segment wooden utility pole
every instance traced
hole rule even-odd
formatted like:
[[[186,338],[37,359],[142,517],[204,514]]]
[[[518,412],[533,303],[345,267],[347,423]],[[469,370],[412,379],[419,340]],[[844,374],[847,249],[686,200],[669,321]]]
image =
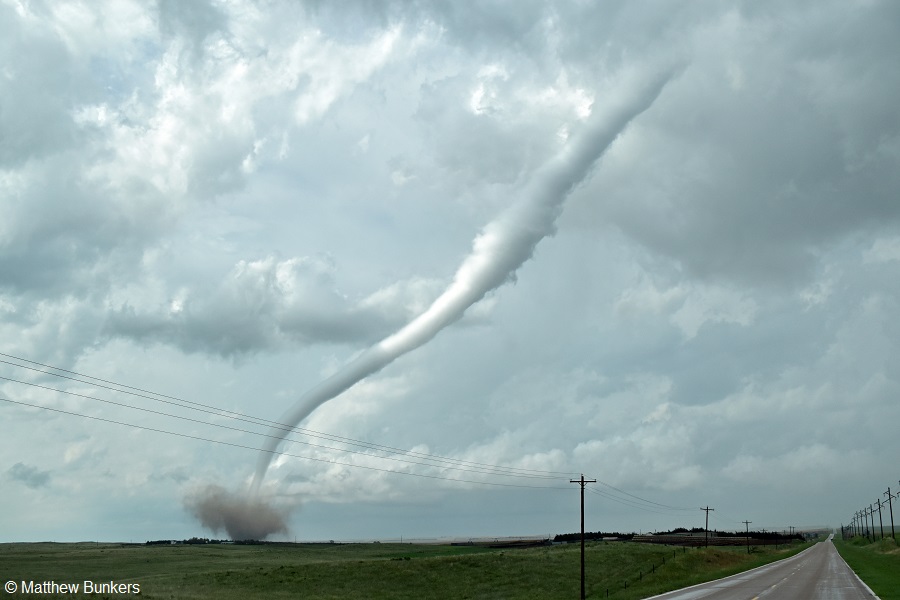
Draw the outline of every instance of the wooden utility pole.
[[[863,510],[866,514],[866,538],[873,542],[875,541],[875,511],[872,510],[872,505],[870,504],[867,509],[864,505]],[[872,524],[872,528],[869,527],[869,522],[873,523]]]
[[[870,503],[869,509],[869,513],[871,516],[871,522],[872,526],[871,531],[872,532],[871,537],[871,541],[874,542],[875,540],[875,535],[874,512],[874,505]]]
[[[888,497],[889,507],[891,522],[891,537],[896,540],[896,538],[892,508],[892,495],[889,486],[885,493]]]
[[[882,514],[882,501],[877,497],[876,501],[878,508],[879,518],[879,522],[881,534],[881,539],[884,539],[883,525]]]
[[[708,547],[708,523],[709,513],[710,511],[714,511],[716,509],[709,508],[708,506],[705,508],[701,508],[699,509],[706,512],[705,536],[705,546]]]
[[[746,534],[747,550],[748,554],[750,554],[749,533],[749,524],[753,522],[746,520],[742,522],[744,522],[747,529],[746,530]]]
[[[584,525],[584,494],[585,484],[596,482],[596,480],[585,480],[584,476],[582,473],[579,480],[570,480],[570,483],[579,483],[581,488],[581,599],[585,600],[585,548]]]

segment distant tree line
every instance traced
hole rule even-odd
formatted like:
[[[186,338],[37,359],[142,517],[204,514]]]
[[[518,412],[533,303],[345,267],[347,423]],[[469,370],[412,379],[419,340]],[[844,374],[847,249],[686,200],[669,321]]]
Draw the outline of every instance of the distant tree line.
[[[168,545],[179,544],[192,545],[215,544],[219,544],[232,543],[228,540],[221,540],[204,538],[192,537],[192,538],[181,540],[157,540],[147,541],[145,545]]]
[[[759,540],[803,540],[802,534],[796,532],[790,535],[779,532],[771,532],[749,531],[749,537]],[[584,532],[585,540],[614,539],[621,541],[631,541],[636,534],[632,533],[606,532]],[[653,535],[704,534],[705,530],[699,526],[689,529],[680,527],[669,531],[661,531],[653,533]],[[552,540],[556,542],[573,542],[580,541],[581,533],[566,533],[556,535]],[[734,532],[726,531],[710,530],[710,536],[719,537],[738,537],[743,538],[747,536],[747,532],[741,531]]]
[[[792,539],[803,540],[802,534],[796,532],[790,535],[779,532],[765,532],[750,530],[749,537],[760,540],[767,539],[777,539],[781,540]],[[665,531],[655,532],[654,535],[693,534],[703,534],[705,530],[699,527],[696,527],[689,530],[685,528],[677,528],[670,531]],[[741,538],[749,536],[747,531],[728,531],[710,530],[710,535],[717,537],[739,537]]]
[[[624,534],[617,532],[585,532],[584,536],[586,540],[589,539],[594,540],[606,538],[615,538],[621,541],[630,541],[634,535],[633,533],[628,534]],[[552,541],[559,542],[566,542],[581,541],[581,533],[566,533],[564,534],[557,534]]]
[[[181,540],[153,540],[145,542],[145,545],[151,546],[154,545],[193,545],[216,544],[253,545],[291,545],[293,542],[276,542],[260,540],[224,540],[192,537],[192,538]],[[334,543],[333,541],[328,543]]]

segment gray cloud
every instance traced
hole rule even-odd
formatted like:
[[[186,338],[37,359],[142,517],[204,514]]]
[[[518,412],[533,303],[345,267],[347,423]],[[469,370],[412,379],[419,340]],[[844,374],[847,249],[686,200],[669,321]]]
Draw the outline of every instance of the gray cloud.
[[[202,50],[202,46],[207,37],[226,28],[227,24],[226,16],[211,3],[202,1],[187,4],[168,0],[159,0],[158,5],[158,16],[160,30],[165,38],[185,38],[197,52]]]
[[[840,11],[805,18],[807,7],[774,22],[771,14],[726,13],[700,30],[704,38],[695,38],[696,52],[679,85],[651,117],[658,120],[636,135],[630,147],[644,156],[638,165],[625,156],[622,168],[612,159],[598,185],[615,190],[592,208],[596,220],[610,222],[653,250],[677,261],[685,275],[708,280],[723,279],[754,285],[785,285],[810,278],[822,249],[861,229],[895,228],[900,210],[891,193],[898,188],[897,168],[900,128],[896,112],[884,100],[900,94],[900,77],[884,68],[897,42],[889,27],[869,28],[869,21],[890,22],[896,8],[887,3],[877,3],[849,17]],[[822,27],[837,32],[826,44],[821,37]],[[702,89],[703,105],[697,105],[697,92]]]
[[[35,28],[19,28],[14,7],[6,5],[0,8],[0,51],[4,57],[15,57],[14,61],[7,59],[3,61],[5,69],[4,73],[3,98],[0,104],[0,163],[5,168],[21,167],[31,160],[38,159],[76,146],[79,137],[71,118],[67,113],[73,100],[91,89],[82,65],[72,59],[63,42],[57,35]]]
[[[33,466],[18,462],[7,470],[7,474],[12,480],[17,481],[32,489],[44,487],[50,482],[50,472],[41,470]]]
[[[327,257],[312,257],[281,260],[269,257],[258,261],[241,261],[212,294],[201,288],[187,292],[154,311],[140,311],[127,304],[110,312],[104,325],[104,336],[132,339],[136,341],[172,344],[188,352],[206,352],[228,356],[278,349],[297,344],[368,342],[409,320],[435,293],[435,282],[401,282],[355,302],[339,292],[334,279],[334,263]]]

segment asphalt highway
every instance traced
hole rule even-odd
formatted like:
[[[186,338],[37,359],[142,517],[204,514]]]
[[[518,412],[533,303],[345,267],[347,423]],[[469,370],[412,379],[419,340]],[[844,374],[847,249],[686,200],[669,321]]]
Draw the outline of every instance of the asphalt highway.
[[[794,556],[738,575],[654,596],[653,600],[856,600],[871,600],[877,597],[855,574],[840,556],[829,538]]]

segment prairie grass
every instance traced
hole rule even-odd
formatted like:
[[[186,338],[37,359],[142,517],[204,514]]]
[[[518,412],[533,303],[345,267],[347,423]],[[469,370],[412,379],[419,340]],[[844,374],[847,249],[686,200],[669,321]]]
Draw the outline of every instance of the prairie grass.
[[[530,599],[577,598],[579,594],[580,548],[578,544],[503,550],[474,546],[387,544],[174,545],[158,546],[112,544],[38,544],[0,544],[0,577],[3,581],[108,582],[140,584],[142,599],[220,599],[271,598],[340,599],[353,598],[380,599]],[[596,542],[586,546],[586,584],[588,597],[621,599],[644,598],[654,594],[734,573],[788,556],[806,546],[760,550],[748,555],[744,548],[685,549],[659,545],[617,542]],[[33,597],[50,598],[55,596],[44,594]]]

